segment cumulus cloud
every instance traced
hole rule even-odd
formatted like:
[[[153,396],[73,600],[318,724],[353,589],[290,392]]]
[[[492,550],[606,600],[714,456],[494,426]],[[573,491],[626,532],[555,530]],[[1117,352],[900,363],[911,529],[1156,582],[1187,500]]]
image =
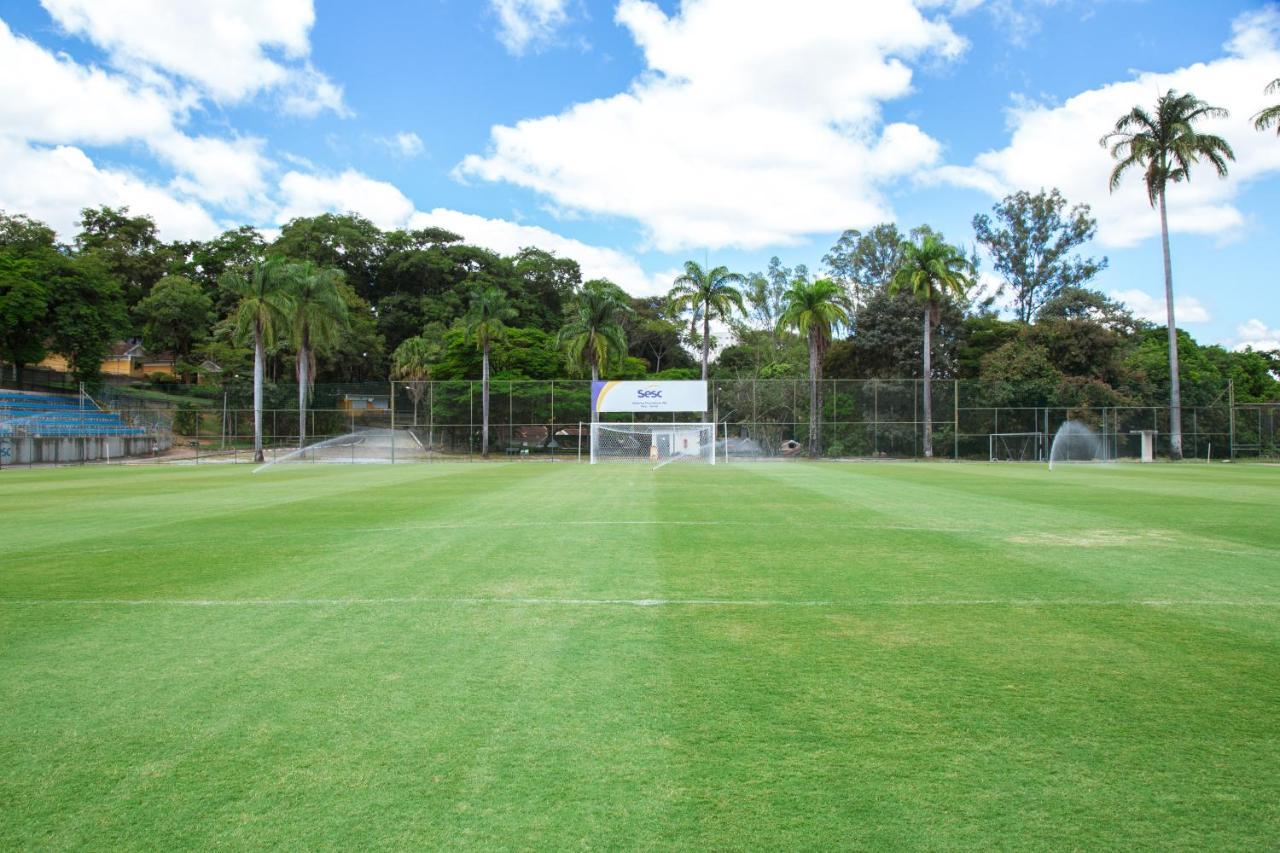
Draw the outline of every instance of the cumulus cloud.
[[[489,0],[489,5],[498,22],[498,39],[513,55],[521,55],[530,49],[546,45],[560,28],[568,22],[568,0]]]
[[[944,21],[927,18],[910,0],[884,0],[872,6],[837,0],[798,0],[783,7],[770,0],[687,0],[673,17],[648,0],[621,0],[615,17],[643,51],[647,68],[626,93],[575,105],[562,113],[493,128],[489,152],[465,158],[456,170],[459,177],[512,183],[545,194],[557,207],[637,219],[660,249],[737,246],[747,248],[796,243],[805,235],[868,226],[892,216],[880,188],[937,161],[940,145],[913,124],[881,124],[880,103],[911,91],[913,59],[958,57],[966,45]]]
[[[1167,321],[1165,300],[1137,289],[1112,290],[1109,298],[1124,303],[1138,318],[1161,325],[1166,325]],[[1196,297],[1174,297],[1175,315],[1178,325],[1209,323],[1211,319],[1210,312]]]
[[[1237,326],[1237,335],[1234,348],[1239,351],[1249,348],[1262,351],[1280,350],[1280,328],[1269,327],[1265,322],[1257,318],[1253,318]]]
[[[65,56],[58,56],[16,35],[0,20],[0,65],[8,72],[0,77],[0,137],[9,139],[24,160],[37,159],[42,173],[54,183],[49,199],[62,199],[71,208],[52,212],[51,220],[71,221],[81,207],[106,202],[106,198],[75,197],[71,190],[113,186],[112,197],[122,197],[123,187],[132,188],[123,195],[153,204],[166,193],[197,198],[203,203],[250,212],[261,209],[270,163],[263,153],[264,141],[254,137],[219,138],[187,135],[178,129],[188,104],[181,96],[102,69],[83,66]],[[153,155],[175,171],[168,188],[131,175],[124,184],[116,180],[86,180],[88,155],[78,145],[109,146],[132,143],[144,144]],[[188,229],[192,226],[190,203],[175,197],[155,209],[178,214],[177,228]],[[18,208],[15,198],[0,192],[0,205]],[[67,168],[65,180],[57,179],[56,169]],[[21,182],[19,175],[5,182],[11,188]],[[122,172],[107,170],[100,174],[122,176]],[[7,162],[7,169],[17,170],[17,162]],[[64,146],[60,154],[47,146]],[[137,191],[144,185],[150,187],[145,194]]]
[[[955,185],[972,187],[997,198],[1012,191],[1057,187],[1073,202],[1089,202],[1099,223],[1099,240],[1108,247],[1130,247],[1159,233],[1159,220],[1148,201],[1140,173],[1130,174],[1113,195],[1107,188],[1114,161],[1097,142],[1134,104],[1151,105],[1155,92],[1170,89],[1192,93],[1210,103],[1230,110],[1230,119],[1205,121],[1204,130],[1224,136],[1233,146],[1237,159],[1227,180],[1218,180],[1211,167],[1202,167],[1189,183],[1177,184],[1169,194],[1170,229],[1183,233],[1225,235],[1244,227],[1245,217],[1232,202],[1246,183],[1280,170],[1280,148],[1271,137],[1255,132],[1247,118],[1258,109],[1262,87],[1280,65],[1280,7],[1270,6],[1237,18],[1223,57],[1165,73],[1143,72],[1131,79],[1081,93],[1058,105],[1017,103],[1010,109],[1011,139],[1006,147],[980,154],[970,166],[945,166],[933,175]]]
[[[0,161],[6,165],[0,172],[0,209],[25,213],[48,224],[66,239],[75,232],[81,208],[94,205],[127,206],[135,212],[151,215],[163,227],[165,239],[208,239],[222,230],[201,204],[179,198],[165,187],[156,185],[125,170],[99,168],[81,149],[72,146],[36,147],[0,136]]]
[[[294,171],[287,172],[279,181],[279,206],[276,216],[277,223],[282,224],[294,218],[329,212],[338,213],[355,212],[367,218],[381,229],[404,228],[414,211],[414,204],[393,184],[371,178],[353,169],[334,175],[311,174]]]
[[[114,66],[141,76],[158,72],[188,82],[219,103],[238,103],[266,90],[281,90],[284,109],[311,116],[323,108],[343,112],[341,89],[306,62],[310,49],[309,34],[316,18],[311,0],[203,0],[199,2],[172,2],[168,0],[41,0],[43,6],[58,24],[70,34],[86,38],[106,50]]]

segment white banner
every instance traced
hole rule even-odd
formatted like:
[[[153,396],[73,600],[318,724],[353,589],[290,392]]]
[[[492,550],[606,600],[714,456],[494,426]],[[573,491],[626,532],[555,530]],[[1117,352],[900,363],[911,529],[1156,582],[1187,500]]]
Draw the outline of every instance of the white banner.
[[[706,381],[596,381],[593,386],[593,411],[599,413],[676,412],[708,412],[708,390]]]

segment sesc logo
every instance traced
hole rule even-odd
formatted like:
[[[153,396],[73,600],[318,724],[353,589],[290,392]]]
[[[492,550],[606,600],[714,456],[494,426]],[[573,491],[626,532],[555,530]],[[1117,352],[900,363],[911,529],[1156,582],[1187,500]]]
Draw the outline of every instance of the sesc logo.
[[[639,399],[662,399],[662,390],[647,390],[641,389],[636,392]]]

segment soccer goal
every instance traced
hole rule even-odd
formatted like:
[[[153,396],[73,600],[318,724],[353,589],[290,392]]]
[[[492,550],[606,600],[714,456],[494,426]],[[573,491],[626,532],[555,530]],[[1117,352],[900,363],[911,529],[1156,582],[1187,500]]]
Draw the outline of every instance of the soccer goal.
[[[989,434],[989,458],[991,462],[1005,461],[1022,462],[1040,462],[1046,460],[1046,447],[1045,434],[1041,432],[1021,432],[1017,433],[997,433]]]
[[[656,468],[674,462],[715,464],[715,426],[709,423],[609,423],[593,422],[590,426],[590,463],[615,462],[650,463]]]

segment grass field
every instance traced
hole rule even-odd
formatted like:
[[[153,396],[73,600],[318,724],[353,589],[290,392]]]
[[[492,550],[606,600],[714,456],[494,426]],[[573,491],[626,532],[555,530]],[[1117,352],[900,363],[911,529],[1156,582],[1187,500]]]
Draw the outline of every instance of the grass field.
[[[0,848],[395,847],[1142,848],[1275,849],[1280,833],[1280,468],[1257,466],[1042,467],[937,464],[804,464],[667,468],[504,464],[281,468],[254,476],[246,466],[0,471]]]

